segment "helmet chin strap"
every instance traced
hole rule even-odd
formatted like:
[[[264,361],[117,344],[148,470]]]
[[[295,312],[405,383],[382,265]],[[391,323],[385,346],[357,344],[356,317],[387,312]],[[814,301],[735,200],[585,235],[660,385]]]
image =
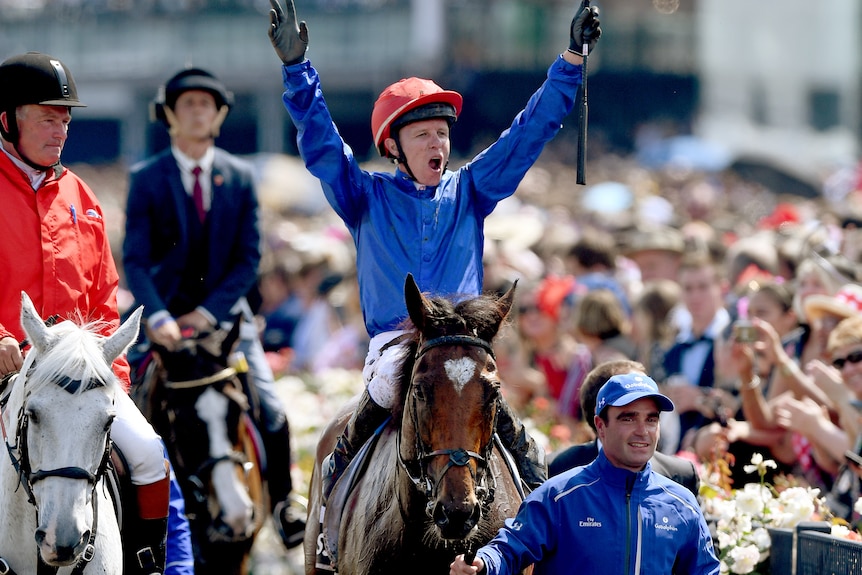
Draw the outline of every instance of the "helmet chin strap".
[[[400,139],[396,133],[393,137],[396,147],[398,153],[398,157],[392,159],[397,164],[403,164],[404,168],[406,172],[414,182],[418,182],[407,161],[406,155],[403,150],[400,141]]]
[[[212,124],[211,133],[213,139],[217,138],[220,133],[220,129],[229,111],[229,106],[223,105],[219,110]],[[169,106],[165,105],[163,109],[169,126],[169,135],[174,138],[178,133],[179,127],[179,123],[175,113]]]

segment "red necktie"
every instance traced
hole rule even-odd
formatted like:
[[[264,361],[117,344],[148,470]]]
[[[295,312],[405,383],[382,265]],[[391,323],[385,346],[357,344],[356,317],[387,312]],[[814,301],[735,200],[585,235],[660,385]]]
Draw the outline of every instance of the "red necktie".
[[[206,211],[204,207],[202,187],[200,183],[199,176],[202,170],[200,166],[195,166],[192,171],[194,176],[193,193],[193,200],[200,220],[203,224],[206,216]]]

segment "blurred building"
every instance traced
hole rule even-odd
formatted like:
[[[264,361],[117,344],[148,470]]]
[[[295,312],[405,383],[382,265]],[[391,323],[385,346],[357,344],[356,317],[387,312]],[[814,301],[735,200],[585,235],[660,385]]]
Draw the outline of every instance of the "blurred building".
[[[856,0],[827,0],[814,4],[800,0],[653,0],[649,2],[601,0],[604,36],[589,64],[590,151],[632,151],[645,124],[667,133],[694,134],[742,148],[755,145],[788,147],[807,158],[817,155],[852,156],[860,133],[860,8]],[[66,162],[135,161],[168,144],[165,130],[149,122],[148,107],[160,83],[186,64],[203,67],[217,74],[237,96],[236,105],[224,127],[220,145],[236,153],[295,152],[294,131],[280,101],[280,66],[266,35],[269,4],[266,0],[0,0],[0,58],[33,49],[59,56],[74,72],[81,98],[90,106],[75,113],[74,138],[66,151]],[[386,85],[410,74],[428,77],[465,94],[465,109],[453,139],[456,153],[469,154],[495,138],[540,83],[550,62],[565,46],[576,0],[296,0],[299,16],[308,22],[311,40],[308,54],[321,74],[326,97],[341,131],[360,157],[373,155],[369,119],[375,95]],[[574,158],[574,114],[549,152]]]

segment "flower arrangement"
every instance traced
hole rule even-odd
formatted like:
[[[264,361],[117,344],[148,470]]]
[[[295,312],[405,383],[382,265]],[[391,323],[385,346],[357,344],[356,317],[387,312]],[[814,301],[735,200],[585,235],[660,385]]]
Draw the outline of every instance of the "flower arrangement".
[[[832,516],[819,489],[796,485],[792,478],[783,477],[779,486],[769,484],[764,479],[768,469],[777,467],[774,461],[765,459],[757,452],[744,470],[748,473],[757,473],[760,478],[760,483],[750,483],[738,489],[730,488],[728,467],[726,460],[719,460],[708,469],[701,488],[702,504],[705,516],[715,521],[717,540],[717,550],[721,565],[721,573],[765,575],[769,573],[769,556],[771,545],[770,528],[793,528],[802,521],[813,520],[830,520]]]

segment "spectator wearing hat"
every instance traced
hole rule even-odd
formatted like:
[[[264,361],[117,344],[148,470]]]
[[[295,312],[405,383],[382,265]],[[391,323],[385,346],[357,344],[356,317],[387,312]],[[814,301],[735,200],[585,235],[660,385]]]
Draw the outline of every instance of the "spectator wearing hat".
[[[680,263],[685,249],[685,242],[681,233],[675,229],[667,226],[660,227],[644,227],[629,233],[621,249],[623,255],[634,262],[639,270],[642,283],[658,279],[677,281]]]
[[[516,516],[508,520],[492,541],[478,550],[472,564],[465,564],[463,555],[458,555],[450,567],[450,574],[472,575],[478,572],[490,575],[519,572],[533,563],[541,573],[571,573],[575,565],[578,573],[593,574],[641,572],[646,573],[685,573],[691,575],[718,575],[720,568],[707,525],[695,496],[687,489],[656,472],[651,463],[659,436],[659,413],[674,410],[673,401],[660,393],[653,379],[639,372],[612,376],[597,393],[594,421],[602,448],[593,462],[550,478],[523,501]]]

